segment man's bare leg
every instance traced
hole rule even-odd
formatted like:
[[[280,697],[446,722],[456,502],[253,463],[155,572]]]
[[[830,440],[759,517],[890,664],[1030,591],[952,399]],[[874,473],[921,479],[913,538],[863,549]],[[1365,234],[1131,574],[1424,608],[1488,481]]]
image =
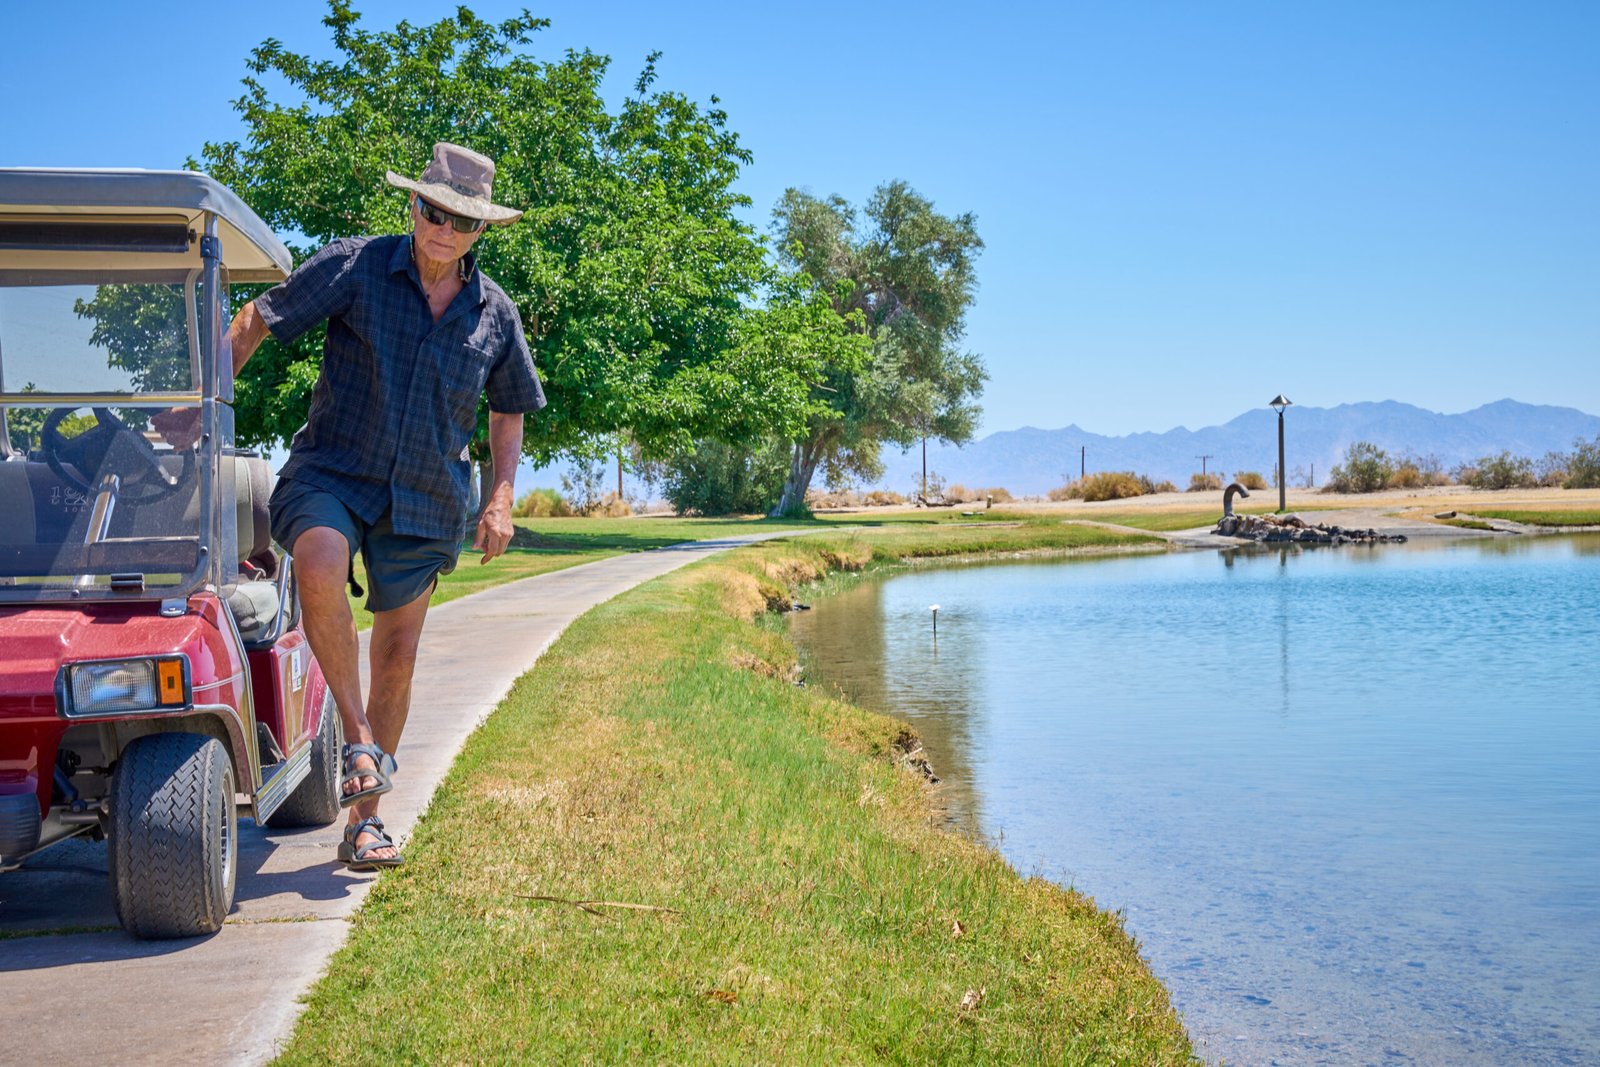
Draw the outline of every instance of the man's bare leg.
[[[358,644],[354,620],[346,593],[350,564],[349,544],[343,534],[331,527],[313,527],[300,534],[291,548],[302,609],[302,627],[338,707],[348,743],[373,743],[374,737],[362,700],[359,673]],[[345,791],[352,792],[378,784],[375,778],[366,777],[352,782]],[[368,757],[359,756],[356,763],[374,766]]]
[[[375,613],[369,650],[370,684],[367,711],[376,743],[391,755],[397,751],[409,711],[416,654],[432,590],[431,585],[429,591],[400,608]],[[381,797],[374,796],[363,800],[352,806],[349,824],[377,814]],[[372,858],[389,858],[399,854],[392,847],[384,846],[372,850]],[[362,833],[353,844],[360,849],[379,840],[375,835]]]

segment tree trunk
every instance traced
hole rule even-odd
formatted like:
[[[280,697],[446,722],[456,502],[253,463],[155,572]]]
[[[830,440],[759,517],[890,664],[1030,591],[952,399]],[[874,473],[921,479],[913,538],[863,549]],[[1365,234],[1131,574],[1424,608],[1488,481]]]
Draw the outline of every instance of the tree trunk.
[[[791,455],[791,467],[778,502],[769,513],[769,517],[777,518],[797,513],[804,505],[805,497],[819,461],[821,449],[812,441],[793,443]]]

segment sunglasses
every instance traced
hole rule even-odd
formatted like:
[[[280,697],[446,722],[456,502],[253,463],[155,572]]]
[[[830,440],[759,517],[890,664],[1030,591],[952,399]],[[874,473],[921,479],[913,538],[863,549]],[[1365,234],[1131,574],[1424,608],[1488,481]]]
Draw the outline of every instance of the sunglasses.
[[[471,218],[446,212],[420,197],[416,197],[415,201],[422,217],[430,223],[437,226],[450,225],[459,233],[472,233],[483,229],[486,224],[485,220]]]

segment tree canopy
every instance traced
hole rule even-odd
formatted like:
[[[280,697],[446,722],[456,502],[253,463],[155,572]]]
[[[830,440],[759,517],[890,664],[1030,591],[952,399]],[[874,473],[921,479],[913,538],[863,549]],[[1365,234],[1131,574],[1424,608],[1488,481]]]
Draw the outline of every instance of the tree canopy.
[[[979,410],[976,401],[987,375],[981,357],[962,350],[966,313],[977,291],[973,260],[983,246],[971,213],[946,217],[902,180],[879,186],[860,213],[840,196],[822,199],[796,189],[787,190],[773,211],[773,231],[785,266],[813,282],[816,294],[827,293],[838,315],[871,341],[871,359],[861,367],[835,366],[813,392],[826,394],[826,409],[810,415],[804,434],[794,435],[790,474],[774,514],[799,508],[819,464],[837,481],[880,474],[879,452],[885,442],[907,447],[924,436],[958,444],[971,438]]]
[[[527,452],[540,461],[591,447],[624,430],[648,456],[686,445],[695,438],[736,440],[774,433],[794,436],[831,407],[813,385],[862,361],[864,348],[825,291],[775,269],[754,232],[735,215],[747,202],[732,186],[750,159],[713,97],[709,108],[657,87],[656,55],[651,55],[628,98],[611,111],[599,93],[610,60],[586,50],[541,62],[527,48],[548,22],[525,14],[494,26],[462,7],[454,17],[421,27],[403,21],[389,31],[368,31],[346,0],[331,0],[326,18],[338,57],[314,60],[269,39],[252,52],[243,96],[235,103],[248,132],[242,142],[208,143],[193,163],[232,187],[275,229],[297,237],[297,259],[337,236],[404,232],[408,225],[406,196],[383,180],[388,168],[415,178],[438,140],[460,143],[497,161],[494,200],[527,211],[516,226],[490,228],[476,247],[478,262],[517,302],[550,404],[527,428]],[[237,384],[238,433],[243,441],[282,442],[303,422],[322,351],[320,330],[291,347],[265,343]],[[288,89],[281,98],[267,88],[281,81]]]

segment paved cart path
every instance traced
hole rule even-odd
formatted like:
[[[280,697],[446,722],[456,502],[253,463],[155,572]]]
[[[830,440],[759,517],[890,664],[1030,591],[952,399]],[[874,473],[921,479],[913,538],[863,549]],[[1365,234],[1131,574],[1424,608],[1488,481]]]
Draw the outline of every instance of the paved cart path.
[[[213,937],[161,942],[139,942],[115,928],[103,843],[73,841],[49,850],[0,879],[0,1023],[6,1049],[38,1059],[59,1048],[74,1062],[254,1064],[269,1060],[291,1032],[301,997],[323,971],[375,876],[351,873],[333,861],[341,827],[267,833],[242,819],[236,903],[225,928]],[[395,790],[384,799],[382,812],[391,831],[405,838],[471,732],[570,622],[593,606],[652,578],[731,546],[793,534],[787,531],[692,543],[616,557],[497,587],[432,608],[426,624]],[[89,931],[13,937],[19,931]],[[363,676],[368,635],[362,634]]]

